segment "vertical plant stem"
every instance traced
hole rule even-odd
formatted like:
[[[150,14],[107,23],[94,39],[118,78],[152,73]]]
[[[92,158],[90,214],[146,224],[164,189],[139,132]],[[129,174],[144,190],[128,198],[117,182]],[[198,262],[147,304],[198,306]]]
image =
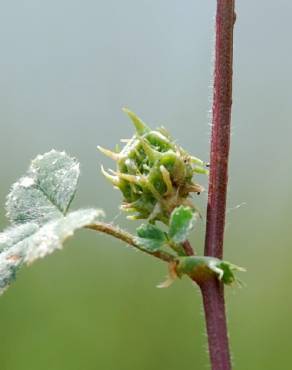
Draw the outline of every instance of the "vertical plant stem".
[[[214,80],[213,111],[211,141],[210,172],[205,247],[205,255],[219,258],[223,258],[223,244],[225,221],[226,199],[228,176],[228,164],[230,136],[232,94],[232,72],[233,50],[233,29],[235,20],[234,5],[234,0],[217,0],[216,29],[215,61]],[[214,279],[200,284],[203,300],[208,338],[210,358],[212,370],[231,370],[231,365],[226,321],[223,285]]]
[[[210,360],[212,370],[232,370],[231,364],[228,339],[225,309],[224,294],[224,289],[222,284],[218,280],[212,279],[200,284],[200,288],[202,293],[203,302],[207,331]]]

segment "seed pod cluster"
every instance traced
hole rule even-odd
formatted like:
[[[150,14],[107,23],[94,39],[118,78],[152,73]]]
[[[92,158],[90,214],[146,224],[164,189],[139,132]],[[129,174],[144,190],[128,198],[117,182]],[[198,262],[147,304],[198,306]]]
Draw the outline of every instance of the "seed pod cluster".
[[[199,193],[203,191],[203,187],[194,181],[194,173],[208,173],[205,163],[199,159],[190,155],[178,145],[173,140],[163,127],[156,130],[151,129],[138,117],[132,112],[127,109],[124,109],[131,119],[135,127],[136,133],[131,139],[127,140],[125,146],[119,153],[98,147],[101,152],[116,161],[117,165],[117,171],[110,170],[107,173],[102,166],[102,171],[106,178],[110,180],[114,186],[122,192],[123,196],[123,202],[121,209],[128,212],[133,213],[129,218],[134,219],[147,219],[151,222],[158,220],[168,224],[169,217],[174,208],[181,205],[186,205],[196,209],[190,198],[190,193]]]

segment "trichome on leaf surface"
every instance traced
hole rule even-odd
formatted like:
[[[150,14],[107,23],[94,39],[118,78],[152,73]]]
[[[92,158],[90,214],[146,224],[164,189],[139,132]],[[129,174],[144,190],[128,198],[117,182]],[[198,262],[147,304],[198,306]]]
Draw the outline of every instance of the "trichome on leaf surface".
[[[133,113],[126,109],[137,131],[127,142],[120,153],[98,148],[117,162],[117,170],[108,172],[102,169],[104,174],[123,195],[122,210],[132,213],[130,219],[144,219],[148,221],[137,228],[137,235],[132,235],[116,226],[104,222],[104,212],[99,209],[84,209],[68,212],[76,191],[79,175],[79,163],[64,152],[52,151],[36,157],[32,162],[26,174],[13,185],[6,202],[7,216],[12,225],[0,234],[0,294],[6,289],[14,278],[17,271],[22,265],[43,257],[62,247],[63,242],[78,229],[87,228],[109,234],[144,252],[168,263],[169,276],[166,282],[158,286],[163,287],[170,285],[175,278],[187,275],[197,283],[216,277],[226,285],[235,282],[234,270],[243,270],[235,265],[217,258],[191,255],[185,246],[189,233],[193,228],[198,217],[198,212],[191,197],[192,193],[200,193],[204,189],[193,179],[196,173],[207,174],[208,170],[205,163],[199,159],[190,155],[174,142],[165,129],[152,130]],[[163,229],[159,224],[164,224]]]

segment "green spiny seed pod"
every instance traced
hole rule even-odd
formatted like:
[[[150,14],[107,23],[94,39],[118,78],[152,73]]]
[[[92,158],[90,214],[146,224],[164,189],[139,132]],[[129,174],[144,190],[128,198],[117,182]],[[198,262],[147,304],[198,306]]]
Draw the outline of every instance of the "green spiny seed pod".
[[[167,224],[171,213],[176,206],[185,205],[195,208],[190,198],[190,193],[199,193],[203,191],[203,187],[194,181],[194,173],[201,173],[207,174],[206,164],[201,160],[190,155],[172,140],[170,136],[163,127],[156,130],[151,129],[138,117],[132,112],[127,109],[124,109],[134,124],[136,131],[135,135],[131,139],[126,140],[126,144],[119,154],[98,146],[100,151],[117,162],[117,170],[106,172],[102,166],[102,171],[106,178],[109,179],[116,188],[120,189],[124,197],[121,209],[125,211],[135,213],[128,218],[135,219],[148,219],[152,222],[159,220]]]

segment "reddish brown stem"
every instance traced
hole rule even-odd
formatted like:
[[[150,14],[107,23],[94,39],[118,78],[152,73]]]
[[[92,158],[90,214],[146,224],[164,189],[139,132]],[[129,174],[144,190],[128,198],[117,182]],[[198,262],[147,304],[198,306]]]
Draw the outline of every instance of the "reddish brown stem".
[[[223,286],[217,279],[212,279],[200,284],[202,294],[205,316],[208,340],[210,360],[212,370],[231,370],[231,366],[226,319],[225,311],[224,292]]]
[[[223,254],[223,241],[225,221],[226,195],[228,176],[228,164],[230,137],[231,111],[232,99],[232,71],[233,49],[233,27],[235,19],[234,4],[234,0],[217,0],[217,6],[216,29],[216,45],[215,60],[214,83],[213,110],[211,142],[210,173],[208,200],[206,240],[205,249],[206,255],[222,258]]]
[[[223,258],[223,244],[225,221],[226,199],[228,176],[228,164],[230,136],[232,94],[232,71],[233,49],[233,28],[235,19],[234,6],[234,0],[217,0],[216,31],[214,85],[213,108],[211,144],[210,171],[205,248],[205,255],[219,258]],[[213,370],[231,370],[231,365],[228,340],[225,310],[223,285],[214,279],[207,281],[200,285],[202,294],[205,314],[211,364]]]
[[[187,256],[191,256],[195,254],[195,252],[190,243],[187,239],[185,242],[184,240],[183,244],[182,242],[183,248]]]

